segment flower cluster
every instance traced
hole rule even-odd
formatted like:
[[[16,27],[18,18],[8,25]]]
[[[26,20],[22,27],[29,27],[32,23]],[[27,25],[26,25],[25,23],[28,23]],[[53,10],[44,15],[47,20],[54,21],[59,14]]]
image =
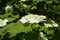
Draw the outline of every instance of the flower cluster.
[[[44,21],[45,21],[46,17],[47,16],[39,15],[41,16],[37,15],[30,14],[28,15],[27,15],[21,18],[20,21],[23,23],[29,22],[30,23],[38,23]]]
[[[5,26],[7,24],[8,20],[6,19],[2,20],[1,18],[0,20],[0,27]]]
[[[13,6],[7,5],[5,8],[6,12],[7,11],[11,9],[11,11]]]
[[[58,27],[58,24],[56,23],[52,20],[52,24],[46,23],[44,23],[45,27],[48,27],[46,28],[51,27]]]
[[[44,32],[40,32],[40,36],[44,39],[42,40],[48,40],[46,36],[45,38],[45,35],[42,33]]]

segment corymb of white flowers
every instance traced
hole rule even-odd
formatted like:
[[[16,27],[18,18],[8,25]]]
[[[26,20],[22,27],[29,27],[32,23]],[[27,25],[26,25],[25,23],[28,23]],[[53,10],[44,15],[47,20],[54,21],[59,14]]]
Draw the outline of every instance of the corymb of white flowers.
[[[23,23],[29,22],[30,23],[38,23],[44,21],[45,21],[46,17],[47,16],[39,15],[34,14],[36,15],[32,14],[28,14],[30,15],[27,15],[21,18],[20,21]]]
[[[7,24],[8,20],[6,19],[2,20],[1,18],[0,20],[0,27],[5,26]]]
[[[44,22],[45,27],[48,27],[46,28],[51,27],[58,27],[58,24],[56,23],[52,20],[51,19],[52,23],[53,24],[45,23]]]

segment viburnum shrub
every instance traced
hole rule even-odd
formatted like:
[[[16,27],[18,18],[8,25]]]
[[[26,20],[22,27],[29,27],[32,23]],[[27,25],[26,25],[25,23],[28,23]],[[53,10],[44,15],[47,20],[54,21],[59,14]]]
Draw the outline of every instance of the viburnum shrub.
[[[0,6],[1,4],[0,9],[0,40],[60,40],[60,26],[59,28],[60,24],[60,1],[58,0],[0,0]]]

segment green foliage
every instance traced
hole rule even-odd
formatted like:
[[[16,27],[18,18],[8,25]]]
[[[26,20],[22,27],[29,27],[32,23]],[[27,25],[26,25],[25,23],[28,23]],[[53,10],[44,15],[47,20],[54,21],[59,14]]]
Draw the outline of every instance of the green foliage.
[[[55,29],[55,28],[47,28],[44,25],[39,23],[39,24],[29,24],[29,23],[23,24],[21,22],[19,22],[19,19],[24,16],[31,13],[32,14],[44,15],[47,16],[47,22],[46,23],[51,23],[51,21],[50,21],[51,18],[53,20],[56,21],[59,25],[60,26],[60,0],[26,0],[26,1],[21,1],[21,0],[0,0],[0,19],[8,19],[9,21],[6,26],[0,28],[0,40],[38,40],[39,39],[40,40],[38,35],[39,35],[39,33],[41,31],[44,32],[46,36],[49,40],[60,40],[59,36],[60,37],[60,27],[57,28]],[[5,8],[7,5],[14,6],[12,8],[7,11],[5,10]],[[51,35],[53,35],[51,36]],[[23,37],[23,36],[25,36]],[[51,38],[50,38],[51,37]]]
[[[32,32],[33,29],[31,28],[34,27],[35,28],[35,27],[38,27],[38,25],[35,24],[33,24],[33,26],[32,25],[29,25],[27,24],[27,25],[23,25],[22,23],[18,22],[17,23],[11,23],[11,24],[9,24],[3,28],[0,29],[0,35],[1,35],[1,39],[3,39],[4,36],[7,33],[9,34],[9,38],[14,37],[19,33],[25,32],[24,33]],[[28,25],[28,26],[27,26]],[[36,25],[36,26],[35,26]]]

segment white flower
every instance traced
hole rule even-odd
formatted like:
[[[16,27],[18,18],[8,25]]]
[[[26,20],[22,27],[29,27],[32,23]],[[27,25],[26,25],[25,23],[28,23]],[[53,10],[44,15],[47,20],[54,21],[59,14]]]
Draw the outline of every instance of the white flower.
[[[52,24],[48,24],[44,23],[44,26],[48,28],[49,27],[53,27],[53,25]]]
[[[56,23],[53,24],[54,27],[58,27],[58,24]]]
[[[53,27],[53,25],[52,24],[48,24],[47,23],[48,27]]]
[[[55,23],[50,24],[44,23],[44,26],[48,28],[49,27],[58,27],[58,24],[54,22]]]
[[[5,8],[5,10],[11,9],[13,6],[11,6],[7,5]]]
[[[23,18],[19,20],[23,23],[26,23],[27,22],[26,18],[22,17]]]
[[[43,20],[47,18],[44,16],[42,16],[30,14],[23,17],[25,18],[27,22],[32,23],[38,23],[44,21],[46,20]]]
[[[44,39],[42,40],[48,40],[43,33],[44,32],[40,32],[40,36]]]
[[[53,24],[54,27],[58,27],[58,24],[56,23],[52,20],[51,20]]]
[[[6,19],[2,20],[1,18],[0,20],[0,27],[5,26],[7,24],[8,20]]]
[[[23,6],[26,7],[28,6],[24,4]]]
[[[29,23],[39,23],[39,20],[34,20],[36,19],[32,18]]]
[[[45,36],[43,39],[44,40],[48,40]]]
[[[34,18],[33,17],[30,21],[30,23],[35,23],[36,22]]]
[[[6,19],[2,20],[5,22],[8,22],[8,20]]]
[[[52,20],[51,19],[52,23],[56,23]]]
[[[20,0],[23,1],[27,1],[25,0]]]
[[[41,15],[40,17],[43,19],[46,19],[46,16]]]
[[[35,20],[35,23],[39,23],[40,21],[39,20]]]
[[[44,35],[43,32],[40,32],[40,35],[43,39]]]

